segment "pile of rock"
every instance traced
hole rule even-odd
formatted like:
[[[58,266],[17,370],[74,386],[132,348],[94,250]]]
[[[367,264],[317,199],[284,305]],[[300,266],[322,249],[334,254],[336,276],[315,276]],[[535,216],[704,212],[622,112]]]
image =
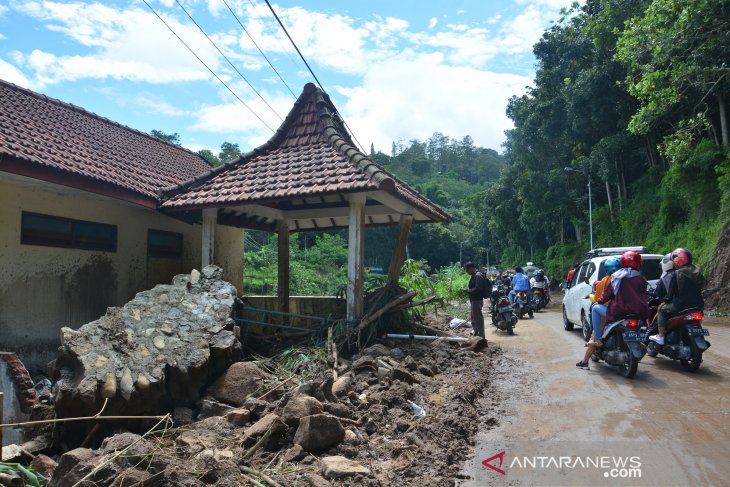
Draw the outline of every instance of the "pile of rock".
[[[447,342],[407,345],[402,348],[374,345],[352,360],[340,360],[336,374],[329,373],[320,380],[303,383],[278,397],[262,391],[262,386],[273,378],[250,362],[235,363],[209,388],[195,407],[175,410],[176,426],[186,424],[165,434],[144,438],[127,432],[107,439],[99,450],[76,449],[62,455],[50,486],[71,486],[97,466],[109,461],[92,479],[99,485],[131,485],[136,482],[152,485],[176,485],[199,486],[224,482],[241,485],[254,479],[268,485],[289,485],[296,479],[315,485],[403,485],[406,477],[424,476],[424,485],[438,485],[456,476],[481,416],[476,399],[483,394],[488,383],[490,353],[473,352],[486,348],[486,341],[476,338],[467,349]],[[424,406],[425,416],[415,414],[410,402]],[[131,449],[112,461],[112,456],[132,444]]]

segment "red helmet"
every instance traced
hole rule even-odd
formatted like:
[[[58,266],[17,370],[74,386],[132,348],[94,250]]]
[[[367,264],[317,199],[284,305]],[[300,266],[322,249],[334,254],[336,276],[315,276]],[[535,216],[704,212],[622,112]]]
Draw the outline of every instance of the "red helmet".
[[[680,268],[686,265],[692,264],[692,255],[689,250],[682,248],[678,248],[671,252],[671,257],[673,261],[676,268]]]
[[[621,268],[631,267],[636,270],[640,270],[642,262],[642,257],[638,252],[634,251],[627,251],[622,254],[621,259]]]

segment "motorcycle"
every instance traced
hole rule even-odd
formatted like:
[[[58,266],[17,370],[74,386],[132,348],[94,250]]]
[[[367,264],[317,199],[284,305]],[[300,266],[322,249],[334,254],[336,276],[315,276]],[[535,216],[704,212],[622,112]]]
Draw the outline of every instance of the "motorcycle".
[[[532,307],[536,313],[545,307],[547,303],[546,296],[544,296],[543,290],[538,288],[532,289]]]
[[[514,309],[519,319],[523,319],[524,314],[527,312],[531,319],[534,313],[533,309],[528,303],[528,296],[526,291],[515,291],[514,305]]]
[[[694,372],[700,367],[703,353],[710,347],[710,343],[704,338],[709,335],[709,330],[702,328],[703,312],[698,309],[688,309],[673,317],[668,320],[664,345],[658,345],[647,338],[658,333],[658,327],[655,320],[647,332],[646,340],[642,343],[646,346],[648,356],[655,357],[660,354],[675,360],[679,360],[684,371]]]
[[[517,318],[513,312],[513,308],[509,301],[508,293],[503,286],[499,286],[499,296],[492,310],[492,323],[498,330],[507,331],[508,335],[514,335],[513,329],[517,323]]]
[[[628,315],[606,324],[602,334],[603,346],[597,349],[591,358],[595,363],[602,360],[608,364],[617,366],[622,376],[628,378],[633,378],[637,371],[638,365],[647,350],[641,344],[646,338],[646,333],[640,330],[646,326],[644,319],[638,315]]]

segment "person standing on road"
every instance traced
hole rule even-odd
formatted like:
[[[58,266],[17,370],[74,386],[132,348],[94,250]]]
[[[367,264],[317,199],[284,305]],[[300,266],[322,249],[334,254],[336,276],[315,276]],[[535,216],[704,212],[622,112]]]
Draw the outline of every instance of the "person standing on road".
[[[465,272],[471,276],[467,287],[461,290],[469,295],[471,318],[474,336],[484,337],[484,320],[482,310],[485,285],[489,284],[491,290],[491,283],[477,269],[473,262],[467,262],[464,266]]]

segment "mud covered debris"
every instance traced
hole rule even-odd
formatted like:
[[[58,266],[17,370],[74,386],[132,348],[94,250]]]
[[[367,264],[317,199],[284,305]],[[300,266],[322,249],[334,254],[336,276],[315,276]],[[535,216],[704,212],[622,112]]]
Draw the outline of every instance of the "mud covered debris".
[[[108,461],[90,480],[95,485],[127,485],[123,478],[158,486],[250,485],[427,486],[453,485],[472,447],[476,430],[496,424],[494,415],[480,408],[480,398],[489,393],[492,367],[499,350],[489,347],[474,351],[450,342],[390,342],[386,341],[364,350],[350,360],[339,359],[338,380],[333,379],[332,370],[324,363],[315,377],[300,377],[300,385],[294,383],[261,399],[250,397],[237,409],[182,425],[173,424],[144,438],[128,433],[108,438],[99,449],[69,451],[58,460],[63,476],[54,475],[50,486],[66,486],[68,478],[78,479]],[[133,454],[112,459],[112,454],[134,441]],[[256,362],[268,374],[276,375],[274,360]],[[427,411],[426,417],[415,415],[409,400]]]

